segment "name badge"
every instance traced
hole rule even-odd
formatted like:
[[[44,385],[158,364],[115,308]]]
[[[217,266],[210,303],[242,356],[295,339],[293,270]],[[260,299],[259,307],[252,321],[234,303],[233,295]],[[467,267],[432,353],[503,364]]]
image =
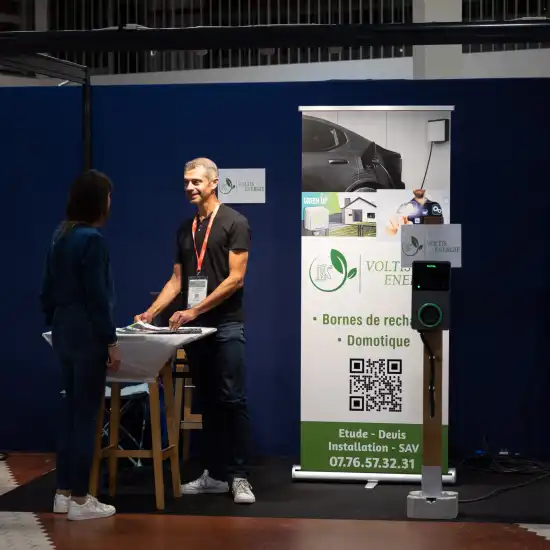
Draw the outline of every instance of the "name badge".
[[[189,277],[188,282],[188,302],[187,307],[190,308],[194,307],[203,301],[207,296],[207,277]]]

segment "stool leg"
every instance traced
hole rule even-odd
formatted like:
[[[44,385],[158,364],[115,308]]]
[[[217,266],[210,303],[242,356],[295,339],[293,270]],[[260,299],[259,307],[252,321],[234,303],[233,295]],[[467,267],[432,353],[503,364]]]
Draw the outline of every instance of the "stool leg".
[[[109,432],[109,450],[110,454],[108,456],[109,484],[109,493],[111,497],[115,496],[116,492],[118,461],[117,451],[120,435],[120,387],[119,383],[112,383],[111,388],[111,402]]]
[[[192,410],[192,399],[193,397],[192,378],[184,378],[183,417],[184,422],[189,420],[196,415],[193,415]],[[182,435],[183,443],[182,447],[183,459],[185,461],[189,460],[190,454],[191,431],[188,429],[182,429]]]
[[[182,444],[183,449],[182,451],[183,455],[183,459],[184,461],[188,461],[190,456],[190,450],[191,434],[190,430],[183,430],[182,436],[183,442],[183,446]]]
[[[173,493],[175,498],[181,497],[180,485],[179,450],[178,437],[177,414],[175,410],[173,381],[171,365],[163,372],[163,381],[165,398],[166,412],[166,416],[168,428],[168,434],[170,450],[170,463]]]
[[[150,412],[151,428],[152,448],[155,488],[155,492],[157,509],[163,510],[165,506],[164,497],[163,461],[161,434],[161,421],[158,383],[149,383]]]
[[[181,427],[182,410],[183,402],[183,394],[184,380],[181,378],[177,378],[174,384],[175,386],[175,418],[176,430],[175,434],[177,439],[176,443],[179,447],[179,442]]]
[[[98,492],[101,463],[103,451],[102,450],[103,423],[104,419],[105,397],[104,394],[99,407],[94,454],[90,475],[89,488],[89,495],[96,497]]]

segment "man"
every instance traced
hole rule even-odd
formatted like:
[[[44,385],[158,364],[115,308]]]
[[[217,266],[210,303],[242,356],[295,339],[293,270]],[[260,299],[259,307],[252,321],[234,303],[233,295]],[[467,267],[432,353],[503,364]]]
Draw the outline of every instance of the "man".
[[[181,486],[181,494],[226,493],[231,487],[235,503],[248,504],[256,501],[248,480],[250,432],[250,423],[244,387],[244,362],[245,342],[243,322],[243,286],[247,267],[250,236],[249,224],[246,218],[218,200],[216,193],[218,182],[218,170],[214,162],[204,157],[187,162],[184,171],[187,198],[197,209],[195,216],[182,224],[177,232],[176,257],[172,276],[150,308],[135,319],[149,323],[181,293],[187,309],[175,313],[170,319],[170,328],[174,330],[185,324],[217,328],[216,334],[186,346],[186,353],[194,383],[199,393],[203,411],[203,457],[205,470],[201,478]]]
[[[439,203],[426,198],[424,189],[414,189],[413,192],[414,197],[408,202],[401,205],[397,211],[397,215],[390,219],[386,228],[388,234],[392,235],[396,235],[400,225],[404,225],[412,223],[417,224],[423,223],[423,218],[429,216],[442,216],[442,209]]]

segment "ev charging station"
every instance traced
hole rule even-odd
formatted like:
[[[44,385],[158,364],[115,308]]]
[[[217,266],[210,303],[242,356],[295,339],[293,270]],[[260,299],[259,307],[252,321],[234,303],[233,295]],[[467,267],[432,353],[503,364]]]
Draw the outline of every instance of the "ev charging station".
[[[418,332],[424,345],[423,360],[423,405],[421,490],[412,491],[407,498],[407,517],[419,519],[455,519],[458,515],[458,492],[443,490],[442,453],[442,424],[443,332],[451,329],[451,268],[461,268],[461,224],[443,224],[443,217],[430,217],[418,225],[405,225],[401,227],[402,267],[412,267],[412,288],[411,327]]]

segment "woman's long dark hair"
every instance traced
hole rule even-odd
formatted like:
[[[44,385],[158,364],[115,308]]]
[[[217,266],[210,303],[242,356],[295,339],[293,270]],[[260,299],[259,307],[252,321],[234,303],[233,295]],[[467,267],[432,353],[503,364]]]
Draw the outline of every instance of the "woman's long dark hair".
[[[79,224],[93,225],[98,223],[102,223],[107,219],[109,212],[109,196],[112,190],[112,182],[106,175],[96,170],[92,169],[81,174],[73,183],[70,189],[69,196],[66,208],[66,218],[60,228],[59,237]]]

